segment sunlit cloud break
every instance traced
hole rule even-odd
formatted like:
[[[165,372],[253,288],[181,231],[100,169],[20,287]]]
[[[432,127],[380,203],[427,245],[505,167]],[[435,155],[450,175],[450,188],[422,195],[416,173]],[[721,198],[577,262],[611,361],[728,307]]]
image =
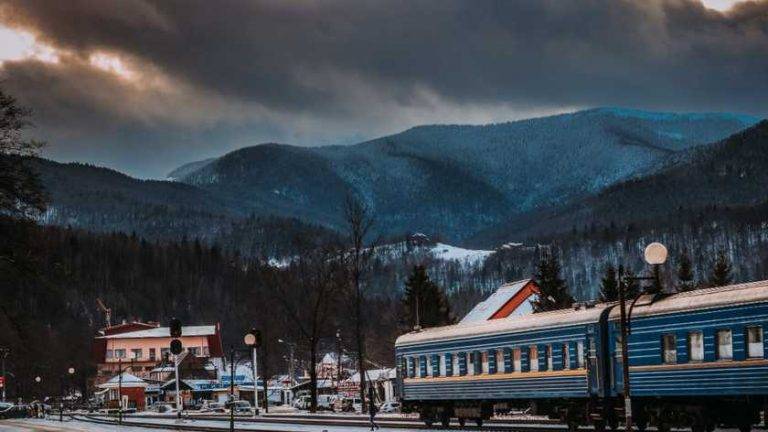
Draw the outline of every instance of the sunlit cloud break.
[[[48,63],[58,63],[60,59],[59,53],[53,48],[37,41],[36,37],[31,33],[14,29],[4,26],[0,26],[0,67],[7,61],[36,60]]]

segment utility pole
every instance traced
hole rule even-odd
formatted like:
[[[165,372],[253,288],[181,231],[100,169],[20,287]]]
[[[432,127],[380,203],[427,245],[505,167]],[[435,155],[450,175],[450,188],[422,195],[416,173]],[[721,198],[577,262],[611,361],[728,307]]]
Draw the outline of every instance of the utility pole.
[[[625,290],[623,267],[619,267],[618,278],[620,317],[621,343],[623,382],[623,390],[625,409],[625,423],[627,432],[631,432],[633,427],[632,416],[632,411],[630,391],[629,356],[628,355],[628,337]]]
[[[122,403],[122,377],[123,373],[122,366],[122,358],[118,358],[118,401],[119,405],[118,410],[118,424],[122,426],[122,412],[123,408]]]
[[[230,393],[229,397],[230,401],[230,432],[234,432],[234,411],[235,409],[234,396],[235,366],[235,361],[234,357],[235,355],[235,351],[234,347],[230,347]],[[254,385],[254,390],[256,387]]]
[[[0,348],[0,359],[2,363],[2,379],[0,384],[2,384],[2,401],[5,402],[6,400],[6,389],[7,385],[6,378],[6,359],[10,353],[10,348]]]

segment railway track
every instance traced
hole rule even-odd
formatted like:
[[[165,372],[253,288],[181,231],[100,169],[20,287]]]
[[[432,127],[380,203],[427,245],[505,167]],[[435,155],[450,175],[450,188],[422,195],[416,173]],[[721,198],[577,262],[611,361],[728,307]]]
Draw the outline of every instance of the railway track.
[[[292,432],[284,427],[278,429],[266,427],[270,425],[286,426],[291,425],[329,427],[368,428],[370,424],[367,419],[360,417],[352,418],[324,417],[301,417],[288,415],[280,418],[266,417],[253,418],[239,417],[234,418],[236,423],[249,425],[247,429],[242,430],[254,431],[273,432],[277,430],[281,432]],[[184,417],[186,421],[215,422],[223,426],[197,425],[186,423],[182,424],[170,423],[173,419],[168,417],[133,415],[124,416],[123,425],[130,425],[175,430],[218,431],[227,430],[229,418],[222,416],[194,416]],[[456,421],[447,429],[454,431],[504,431],[527,432],[564,432],[568,429],[562,425],[506,424],[498,420],[481,428],[468,426],[461,427]],[[388,429],[410,430],[423,429],[446,430],[440,426],[434,426],[430,428],[415,419],[396,420],[379,418],[376,423],[381,427]],[[104,424],[116,424],[117,420],[114,416],[98,415],[72,415],[73,418],[83,421],[98,422]],[[296,432],[305,432],[307,427],[303,427]],[[258,425],[264,425],[264,429],[259,429]]]

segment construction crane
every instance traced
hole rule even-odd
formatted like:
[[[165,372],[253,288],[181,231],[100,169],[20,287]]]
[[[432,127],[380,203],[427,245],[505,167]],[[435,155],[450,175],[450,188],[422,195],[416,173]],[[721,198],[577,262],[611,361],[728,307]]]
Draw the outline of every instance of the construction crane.
[[[99,307],[104,314],[105,316],[106,328],[110,328],[111,326],[111,316],[112,310],[111,308],[107,308],[100,298],[97,298],[96,300]]]

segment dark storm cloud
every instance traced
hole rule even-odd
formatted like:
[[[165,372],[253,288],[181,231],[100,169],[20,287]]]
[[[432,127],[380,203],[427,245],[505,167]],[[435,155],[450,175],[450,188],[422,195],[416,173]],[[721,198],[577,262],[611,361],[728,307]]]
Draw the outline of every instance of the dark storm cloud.
[[[78,132],[129,125],[150,130],[206,125],[215,129],[224,124],[237,125],[241,140],[276,138],[305,144],[353,135],[369,136],[402,128],[421,121],[462,121],[462,111],[469,121],[594,105],[621,105],[656,109],[737,111],[761,115],[768,114],[768,0],[744,3],[725,14],[708,9],[695,0],[647,0],[415,1],[300,1],[280,0],[251,2],[47,1],[8,1],[2,9],[5,23],[30,29],[47,43],[84,59],[92,52],[118,53],[148,76],[161,76],[164,84],[138,90],[122,82],[107,83],[110,77],[72,61],[57,65],[19,61],[6,71],[8,83],[18,91],[39,84],[34,101],[64,129],[76,124]],[[75,78],[77,86],[56,82]]]

